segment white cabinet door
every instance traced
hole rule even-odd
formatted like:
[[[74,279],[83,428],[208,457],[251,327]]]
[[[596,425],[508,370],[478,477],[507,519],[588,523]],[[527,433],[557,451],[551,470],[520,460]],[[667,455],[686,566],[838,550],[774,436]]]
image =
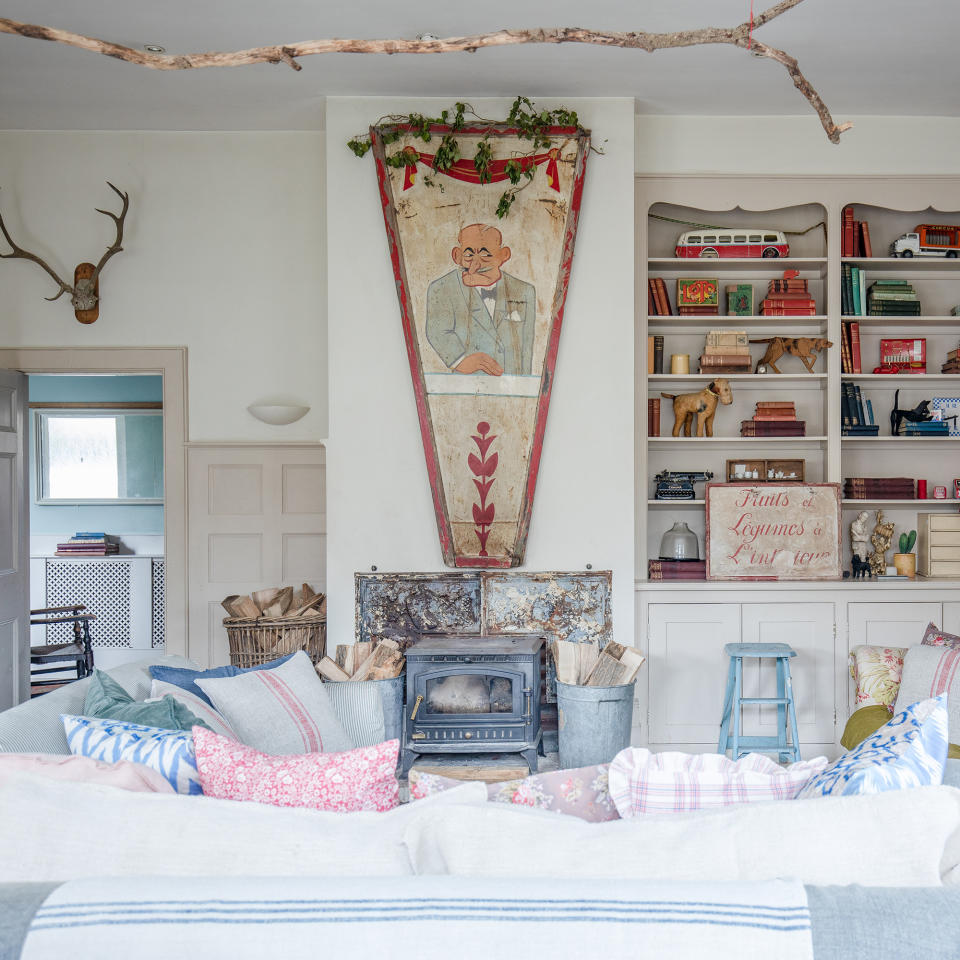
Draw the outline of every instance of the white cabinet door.
[[[938,625],[945,631],[955,634],[960,634],[960,602],[949,601],[943,603],[943,623]]]
[[[801,744],[832,744],[835,739],[836,687],[835,614],[833,603],[744,603],[741,608],[743,643],[787,643],[798,655],[789,662]],[[744,660],[744,695],[750,697],[776,697],[776,675],[775,660]],[[772,736],[776,731],[777,707],[755,705],[744,710],[744,729],[746,734]]]
[[[650,741],[655,744],[691,744],[716,749],[726,680],[728,659],[723,652],[724,644],[740,641],[740,609],[738,604],[670,604],[650,604],[648,611],[649,643],[648,654],[649,679]]]
[[[893,647],[907,647],[919,644],[929,621],[940,625],[943,612],[941,602],[919,601],[907,602],[848,603],[849,648],[862,644]]]

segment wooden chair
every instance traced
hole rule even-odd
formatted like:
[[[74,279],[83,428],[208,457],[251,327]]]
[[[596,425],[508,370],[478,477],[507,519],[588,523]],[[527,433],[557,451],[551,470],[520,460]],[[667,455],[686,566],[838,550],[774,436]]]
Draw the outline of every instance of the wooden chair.
[[[31,610],[30,625],[45,625],[65,623],[72,624],[74,638],[72,642],[30,647],[30,670],[31,698],[41,695],[67,683],[89,676],[93,672],[94,660],[89,622],[96,619],[95,614],[87,613],[84,604]],[[69,664],[75,665],[76,677],[68,679],[61,677],[56,679],[44,678],[48,674],[62,674]]]

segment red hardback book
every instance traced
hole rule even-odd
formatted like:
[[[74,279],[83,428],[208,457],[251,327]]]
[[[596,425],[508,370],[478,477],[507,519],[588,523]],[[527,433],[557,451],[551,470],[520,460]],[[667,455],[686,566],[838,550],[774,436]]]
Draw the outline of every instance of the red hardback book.
[[[801,307],[763,307],[761,310],[761,315],[768,316],[781,316],[785,317],[796,316],[816,316],[816,307],[805,308]]]
[[[768,413],[757,413],[752,418],[754,422],[795,422],[797,418],[794,412],[788,412],[778,413],[770,412]]]
[[[842,231],[842,247],[841,254],[844,258],[853,256],[853,241],[854,215],[852,207],[848,207],[843,210]]]
[[[853,222],[853,245],[852,256],[856,257],[860,257],[862,254],[861,229],[861,221],[855,220]]]
[[[654,290],[654,282],[651,278],[648,282],[648,315],[652,316],[659,315],[659,311],[657,307]]]
[[[852,366],[852,373],[857,374],[862,373],[861,364],[861,354],[859,324],[858,322],[851,322],[849,331],[850,335],[850,346]]]
[[[757,401],[755,405],[757,410],[768,409],[795,409],[795,401]]]
[[[657,313],[662,316],[669,315],[669,307],[665,302],[661,294],[661,291],[659,278],[654,278],[653,282],[654,288],[654,295],[657,308]]]
[[[862,252],[864,257],[872,257],[872,249],[870,239],[868,221],[861,221],[862,247]]]
[[[852,364],[850,348],[850,334],[848,322],[842,322],[841,329],[841,350],[842,372],[847,374],[852,373]]]
[[[700,366],[743,366],[748,367],[752,366],[752,359],[750,355],[746,354],[715,354],[711,355],[701,355],[700,360]]]
[[[672,311],[668,290],[665,281],[661,278],[656,278],[656,285],[660,295],[660,299],[663,309],[663,315],[671,315]]]

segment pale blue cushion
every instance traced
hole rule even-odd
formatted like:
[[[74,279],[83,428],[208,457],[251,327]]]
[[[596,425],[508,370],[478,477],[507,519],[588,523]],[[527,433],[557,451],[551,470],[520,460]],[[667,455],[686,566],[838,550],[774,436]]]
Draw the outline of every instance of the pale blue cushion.
[[[237,676],[247,672],[273,669],[288,661],[294,654],[290,654],[260,665],[242,669],[232,665],[226,665],[204,670],[154,665],[150,666],[150,674],[152,678],[176,685],[194,694],[213,707],[212,702],[206,693],[196,684],[195,680],[217,679]]]
[[[948,746],[948,723],[946,694],[911,705],[896,715],[874,734],[830,764],[804,787],[798,797],[876,793],[888,790],[940,784],[943,778]]]
[[[193,737],[190,731],[160,729],[124,721],[68,715],[61,716],[71,753],[107,762],[129,761],[143,764],[162,774],[180,794],[202,794],[194,750]]]

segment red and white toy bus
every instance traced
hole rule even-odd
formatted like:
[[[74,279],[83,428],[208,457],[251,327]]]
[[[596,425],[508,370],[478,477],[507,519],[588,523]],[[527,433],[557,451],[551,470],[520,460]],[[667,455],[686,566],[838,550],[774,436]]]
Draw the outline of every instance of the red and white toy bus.
[[[675,250],[675,256],[679,258],[751,258],[756,257],[773,258],[789,256],[789,246],[783,232],[768,229],[739,227],[731,229],[704,228],[685,232],[679,237]]]

